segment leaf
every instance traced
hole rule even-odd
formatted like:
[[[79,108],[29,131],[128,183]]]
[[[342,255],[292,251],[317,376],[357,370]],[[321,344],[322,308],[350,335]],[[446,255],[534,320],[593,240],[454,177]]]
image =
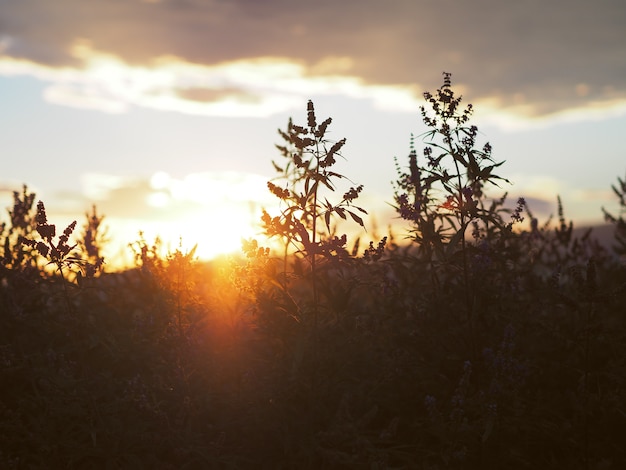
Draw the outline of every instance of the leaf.
[[[327,175],[333,177],[340,179],[344,178],[346,177],[342,175],[335,172],[329,171],[328,170]]]
[[[617,188],[615,185],[611,185],[611,187],[613,191],[617,196],[618,198],[622,198],[621,193]]]
[[[324,215],[326,226],[328,231],[330,231],[330,223],[331,213],[330,211],[326,211]]]
[[[332,191],[335,191],[335,189],[332,185],[328,179],[329,178],[323,178],[322,177],[321,182]]]
[[[470,150],[468,153],[469,164],[469,168],[472,175],[477,175],[481,174],[480,166],[479,165],[474,155],[474,151]]]
[[[296,199],[298,204],[298,208],[303,208],[306,206],[307,200],[308,198],[306,194],[300,194]]]
[[[284,172],[284,169],[279,166],[273,159],[272,162],[271,162],[274,168],[277,172],[282,173]],[[280,146],[276,146],[280,148],[278,149],[282,151],[281,147]],[[285,150],[286,152],[286,149]]]
[[[351,211],[347,211],[355,222],[359,224],[360,226],[364,227],[363,219]]]
[[[464,230],[458,230],[452,237],[448,243],[447,247],[446,248],[446,255],[448,256],[452,255],[458,244],[464,234]]]
[[[455,150],[457,151],[452,152],[451,155],[453,158],[455,160],[465,167],[467,168],[468,166],[468,164],[463,157],[463,155],[461,151]]]

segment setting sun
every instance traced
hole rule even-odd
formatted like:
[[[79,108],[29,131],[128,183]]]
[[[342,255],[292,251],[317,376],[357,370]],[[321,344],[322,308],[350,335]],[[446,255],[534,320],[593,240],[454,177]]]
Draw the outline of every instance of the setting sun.
[[[203,209],[199,209],[180,218],[173,218],[160,224],[155,224],[155,235],[160,237],[169,250],[175,249],[180,242],[183,251],[188,251],[197,244],[196,254],[199,258],[207,260],[222,254],[237,252],[241,247],[241,239],[252,237],[259,230],[254,227],[256,222],[251,212],[247,211],[244,205],[231,204],[220,208],[208,205]]]
[[[275,469],[496,469],[626,468],[626,320],[626,179],[624,172],[626,1],[465,1],[321,2],[182,0],[6,0],[0,9],[0,207],[0,397],[0,469],[34,468]]]
[[[148,221],[141,221],[140,229],[145,239],[149,242],[157,237],[162,241],[164,250],[171,251],[179,248],[187,252],[197,245],[196,254],[200,259],[208,260],[220,255],[239,251],[241,247],[241,239],[255,236],[259,231],[259,222],[262,209],[276,204],[267,190],[265,179],[257,175],[233,172],[219,173],[193,173],[179,180],[162,171],[156,173],[150,178],[149,186],[142,195],[136,195],[144,198],[146,205],[155,211],[155,215]],[[127,224],[125,240],[130,235],[136,238],[138,233],[135,224]]]

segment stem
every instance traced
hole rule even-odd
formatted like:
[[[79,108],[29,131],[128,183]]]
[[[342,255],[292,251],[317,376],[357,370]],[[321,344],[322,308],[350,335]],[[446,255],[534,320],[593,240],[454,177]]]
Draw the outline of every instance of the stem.
[[[456,153],[452,146],[452,139],[449,131],[444,132],[450,154],[453,158],[456,172],[458,191],[458,199],[460,223],[462,255],[464,291],[468,325],[470,338],[469,337],[472,353],[476,353],[475,348],[475,343],[473,323],[473,312],[474,304],[470,295],[470,284],[465,233],[467,226],[464,209],[463,210],[464,199],[462,179],[458,161],[455,154]]]
[[[462,183],[457,160],[454,159],[455,166],[457,173],[459,205],[460,217],[461,243],[462,251],[463,267],[465,290],[465,295],[466,305],[468,312],[468,320],[471,324],[473,313],[473,304],[470,300],[469,277],[467,258],[467,253],[465,236],[465,232],[467,227],[463,206],[463,198]]]
[[[316,165],[314,174],[316,178],[313,196],[312,219],[312,239],[313,253],[310,254],[311,258],[312,283],[313,291],[314,324],[314,331],[317,335],[318,321],[318,292],[316,266],[317,230],[317,220],[318,216],[317,209],[317,200],[319,185],[319,174],[320,164],[319,139],[316,138],[316,149],[315,153]]]
[[[57,267],[59,272],[61,276],[63,288],[64,296],[68,310],[68,313],[73,314],[73,310],[69,296],[68,287],[67,289],[66,280],[63,271],[62,267],[62,263],[59,261],[57,261]]]
[[[287,240],[284,247],[283,266],[283,274],[282,283],[283,291],[286,292],[287,290],[287,277],[288,259],[287,259],[290,240]]]
[[[181,258],[177,261],[180,263],[177,278],[178,276],[177,297],[177,306],[178,328],[179,336],[183,337],[182,336],[183,332],[182,323],[182,286],[184,282],[185,278],[185,274],[184,270],[185,268],[183,259],[181,253]]]

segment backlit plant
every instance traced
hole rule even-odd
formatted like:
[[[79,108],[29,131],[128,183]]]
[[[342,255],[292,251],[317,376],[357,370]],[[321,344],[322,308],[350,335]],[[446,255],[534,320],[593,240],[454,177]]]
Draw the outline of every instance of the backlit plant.
[[[13,207],[8,211],[10,220],[10,225],[3,222],[0,226],[1,230],[0,232],[3,237],[3,246],[2,267],[9,268],[15,270],[21,270],[36,269],[35,259],[32,255],[32,250],[20,243],[21,238],[28,237],[35,231],[36,223],[35,218],[34,207],[35,194],[28,191],[27,185],[24,185],[21,193],[17,191],[13,191]]]
[[[99,257],[92,263],[87,259],[83,258],[76,249],[78,244],[70,244],[70,238],[76,226],[76,221],[71,222],[57,238],[56,233],[56,225],[48,223],[44,203],[40,200],[37,204],[37,210],[35,219],[36,225],[35,229],[39,236],[39,240],[32,238],[20,237],[20,243],[35,250],[43,258],[47,261],[46,266],[53,265],[61,278],[68,309],[72,310],[68,289],[68,283],[74,277],[79,284],[84,276],[92,277],[100,267],[103,262],[103,258]]]
[[[411,237],[417,246],[419,262],[429,270],[435,295],[442,284],[454,282],[460,272],[463,287],[464,305],[469,329],[470,341],[474,341],[472,330],[475,305],[475,292],[471,275],[471,262],[467,238],[471,227],[473,237],[477,242],[488,234],[492,235],[494,226],[501,230],[511,228],[503,220],[498,210],[503,201],[489,206],[486,200],[485,187],[507,180],[495,174],[494,170],[502,164],[493,160],[491,144],[487,143],[477,149],[478,127],[469,124],[473,109],[472,104],[462,107],[462,97],[455,94],[451,84],[451,74],[444,72],[444,84],[433,94],[429,92],[423,93],[428,105],[421,107],[422,122],[429,129],[422,135],[425,145],[420,160],[412,140],[408,171],[398,168],[399,177],[396,183],[394,198],[398,215],[411,223]]]
[[[481,149],[476,147],[478,128],[469,124],[473,109],[471,104],[461,108],[462,97],[455,95],[451,85],[451,74],[444,72],[444,85],[433,94],[426,92],[424,96],[430,108],[421,107],[422,120],[429,130],[422,135],[425,144],[422,157],[419,161],[413,141],[410,150],[408,172],[398,169],[399,175],[394,196],[397,211],[402,218],[411,222],[413,239],[424,253],[425,257],[443,262],[454,254],[460,244],[461,252],[465,253],[465,237],[472,222],[480,221],[486,226],[502,223],[496,212],[486,208],[485,186],[507,180],[492,172],[504,162],[495,162],[491,157],[492,147],[486,142]],[[464,267],[468,261],[464,255],[463,260]]]
[[[605,209],[602,209],[605,217],[605,220],[615,225],[615,240],[617,244],[614,247],[615,252],[619,255],[626,257],[626,176],[624,179],[618,178],[618,185],[612,185],[612,189],[618,200],[620,207],[620,211],[618,215],[613,215]]]
[[[265,211],[262,216],[263,228],[269,237],[280,237],[285,245],[284,270],[284,288],[288,284],[287,255],[289,249],[295,249],[296,256],[307,261],[309,267],[308,274],[303,274],[310,277],[312,288],[313,324],[317,326],[317,319],[319,303],[318,280],[319,263],[324,260],[339,259],[349,257],[346,247],[347,238],[345,234],[336,236],[332,222],[335,216],[345,220],[349,218],[363,228],[364,222],[361,215],[367,213],[364,209],[353,204],[363,189],[362,185],[350,186],[338,202],[331,202],[326,194],[337,191],[337,181],[348,178],[332,170],[337,158],[341,157],[340,151],[346,142],[346,138],[332,142],[327,137],[327,130],[332,121],[331,117],[318,124],[313,102],[309,101],[307,107],[307,126],[295,125],[290,119],[286,131],[278,130],[285,144],[276,146],[284,159],[284,163],[273,162],[275,170],[279,173],[278,180],[285,180],[284,186],[280,186],[272,181],[268,182],[268,189],[281,201],[281,213],[273,217]]]
[[[97,210],[93,204],[91,213],[86,212],[86,222],[83,226],[82,235],[78,241],[78,244],[87,261],[86,267],[87,273],[87,277],[92,277],[101,273],[104,262],[104,257],[102,253],[103,248],[108,241],[106,228],[103,224],[104,216],[98,215]]]
[[[486,186],[499,181],[488,145],[476,148],[477,130],[470,125],[471,106],[462,111],[447,74],[442,89],[427,97],[425,150],[418,155],[413,141],[407,170],[400,170],[394,203],[411,228],[412,243],[401,246],[392,235],[366,247],[360,258],[358,240],[350,250],[335,223],[344,218],[362,227],[364,210],[353,205],[363,189],[332,170],[345,141],[328,141],[329,119],[318,125],[311,102],[306,126],[287,125],[280,150],[283,160],[275,165],[280,177],[267,185],[280,201],[280,212],[262,216],[266,232],[286,245],[279,260],[255,240],[243,242],[244,257],[231,273],[222,261],[203,262],[181,248],[166,254],[158,240],[151,244],[142,237],[132,245],[136,267],[118,272],[97,270],[106,241],[101,217],[93,208],[77,238],[75,221],[58,234],[44,207],[27,188],[15,193],[7,222],[0,225],[0,468],[256,468],[263,461],[274,468],[549,469],[626,469],[626,450],[623,444],[626,362],[624,307],[626,303],[626,268],[597,247],[589,230],[581,236],[564,214],[562,201],[556,197],[555,218],[540,224],[522,197],[513,208],[506,205],[506,195],[488,202]],[[623,253],[623,213],[604,214],[617,227],[615,254]],[[626,185],[620,178],[613,189],[623,210]],[[68,307],[56,301],[61,282]],[[97,275],[77,287],[80,273]]]

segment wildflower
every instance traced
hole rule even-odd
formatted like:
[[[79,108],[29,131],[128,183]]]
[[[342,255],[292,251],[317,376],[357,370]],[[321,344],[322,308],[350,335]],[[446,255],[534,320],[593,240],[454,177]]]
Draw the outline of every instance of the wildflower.
[[[92,230],[88,229],[85,233],[84,239],[84,243],[87,254],[90,258],[94,258],[98,257],[99,251],[98,247],[96,243],[94,235]]]
[[[38,225],[43,225],[47,224],[47,216],[45,211],[45,207],[42,201],[38,201],[37,206],[37,212],[35,220],[36,221]]]
[[[451,87],[451,73],[447,72],[443,72],[444,80],[444,84],[442,88],[447,88]]]
[[[452,211],[458,207],[455,196],[449,195],[451,196],[447,196],[446,201],[438,207],[445,209],[450,210]]]
[[[417,156],[415,152],[416,151],[412,151],[409,157],[410,182],[418,191],[419,190],[421,181],[419,168],[417,164]]]
[[[359,193],[363,190],[363,185],[360,185],[356,187],[356,188],[352,187],[343,195],[343,199],[347,202],[350,202],[358,197]]]
[[[368,248],[364,253],[363,258],[367,261],[372,260],[370,261],[375,261],[379,260],[382,256],[384,252],[385,245],[386,245],[387,238],[385,235],[379,242],[376,248],[371,240]]]
[[[466,187],[462,189],[462,193],[463,195],[469,203],[472,199],[473,191],[471,187]]]
[[[475,142],[473,138],[468,136],[467,136],[462,139],[462,143],[464,147],[469,148],[473,147]]]
[[[282,200],[286,199],[290,196],[290,192],[287,188],[283,189],[274,184],[270,181],[268,181],[267,184],[269,190],[277,197]]]
[[[309,100],[307,104],[307,110],[308,126],[312,129],[316,127],[317,126],[315,113],[313,101]]]
[[[511,216],[512,221],[517,222],[522,222],[525,218],[521,215],[523,210],[526,206],[526,202],[524,198],[519,196],[516,207]]]
[[[37,250],[42,256],[47,257],[49,250],[48,246],[44,243],[43,242],[39,242],[36,244],[36,248]]]

